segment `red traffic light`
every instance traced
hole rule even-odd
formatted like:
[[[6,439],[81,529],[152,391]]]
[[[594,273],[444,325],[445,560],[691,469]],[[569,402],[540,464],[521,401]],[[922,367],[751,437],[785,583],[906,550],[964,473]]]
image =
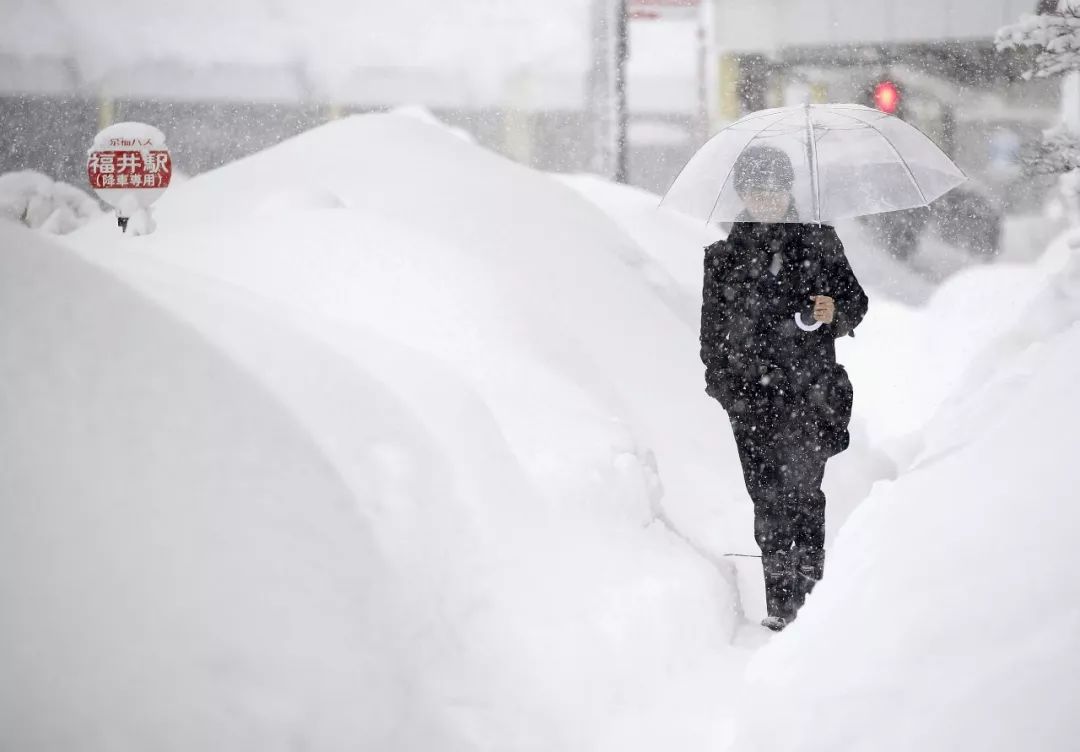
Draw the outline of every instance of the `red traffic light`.
[[[878,109],[888,114],[895,114],[899,106],[900,100],[900,92],[897,86],[891,81],[886,80],[878,83],[875,87],[873,96],[875,105]]]

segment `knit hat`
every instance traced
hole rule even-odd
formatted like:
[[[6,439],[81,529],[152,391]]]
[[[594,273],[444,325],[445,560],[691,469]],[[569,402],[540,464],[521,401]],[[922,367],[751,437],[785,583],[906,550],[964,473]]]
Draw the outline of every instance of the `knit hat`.
[[[752,190],[783,192],[790,192],[794,181],[794,173],[791,161],[785,152],[777,148],[769,146],[753,146],[743,151],[736,160],[733,169],[733,180],[736,193],[741,197]]]

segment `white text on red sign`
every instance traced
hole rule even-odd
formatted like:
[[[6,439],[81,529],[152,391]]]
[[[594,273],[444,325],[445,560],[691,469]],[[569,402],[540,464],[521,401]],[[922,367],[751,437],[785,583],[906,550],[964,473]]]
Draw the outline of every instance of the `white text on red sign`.
[[[90,184],[95,188],[164,188],[168,186],[171,176],[171,159],[168,151],[145,151],[114,150],[92,152],[88,160],[87,171]]]

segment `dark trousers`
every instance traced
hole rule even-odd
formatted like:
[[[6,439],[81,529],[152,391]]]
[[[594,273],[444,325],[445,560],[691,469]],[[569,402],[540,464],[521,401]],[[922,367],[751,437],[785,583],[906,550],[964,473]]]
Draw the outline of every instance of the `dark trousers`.
[[[766,588],[766,600],[770,615],[792,619],[813,586],[823,575],[826,501],[821,485],[829,453],[821,447],[817,427],[805,419],[781,420],[766,412],[755,414],[751,412],[740,414],[731,420],[747,490],[755,507],[755,537],[761,550]]]

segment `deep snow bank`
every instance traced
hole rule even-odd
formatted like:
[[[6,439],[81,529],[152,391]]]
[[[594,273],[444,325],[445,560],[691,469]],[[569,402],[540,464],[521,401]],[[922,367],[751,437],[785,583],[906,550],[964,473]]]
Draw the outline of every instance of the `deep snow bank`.
[[[1080,479],[1074,451],[1080,443],[1080,356],[1080,257],[1061,265],[1071,241],[1063,238],[1037,268],[1014,276],[1026,306],[996,316],[997,330],[980,335],[981,351],[969,356],[965,376],[924,431],[921,450],[895,483],[881,483],[845,526],[827,563],[827,575],[796,623],[753,659],[735,750],[956,750],[1072,749],[1080,730],[1074,703],[1080,695],[1080,560],[1075,543],[1080,535],[1080,514],[1075,491]],[[990,275],[969,275],[956,283],[974,293],[969,308],[990,304],[1004,288],[1005,269]],[[1032,274],[1049,275],[1040,285],[1025,279]]]
[[[345,118],[172,189],[155,210],[160,232],[130,248],[289,306],[361,325],[431,355],[462,376],[483,396],[519,459],[550,503],[579,508],[611,508],[643,525],[662,507],[681,531],[715,553],[752,548],[750,511],[723,411],[704,395],[696,341],[698,306],[658,263],[602,212],[548,176],[514,164],[415,117],[394,114]],[[76,241],[84,249],[115,241],[115,230],[103,222],[78,234]],[[290,200],[301,208],[282,208]]]
[[[382,744],[396,737],[410,689],[407,643],[400,631],[403,607],[386,565],[377,554],[372,524],[357,513],[356,504],[376,501],[376,491],[357,499],[286,409],[250,376],[192,332],[107,275],[26,230],[0,222],[0,401],[4,418],[0,428],[0,601],[0,660],[6,678],[0,691],[0,748],[21,750],[175,748],[285,749],[293,742],[325,748],[332,739],[357,739]],[[423,433],[410,432],[407,417],[388,406],[378,420],[387,437],[411,449],[422,447]],[[277,333],[279,346],[305,358],[302,368],[333,369]],[[371,389],[370,406],[393,403],[386,390]]]
[[[648,749],[726,740],[730,689],[743,659],[728,644],[738,624],[735,592],[717,569],[656,520],[660,503],[676,505],[694,536],[750,540],[750,527],[721,524],[738,499],[724,495],[723,434],[716,434],[694,358],[685,358],[685,323],[660,292],[664,276],[614,224],[570,191],[406,115],[348,119],[178,187],[162,201],[155,235],[124,238],[105,220],[66,239],[99,269],[68,285],[64,268],[85,268],[57,249],[27,246],[23,236],[5,236],[0,253],[15,269],[38,251],[53,264],[33,272],[55,307],[12,296],[4,357],[39,377],[72,422],[98,415],[84,432],[66,432],[41,398],[31,398],[28,416],[6,426],[20,498],[2,509],[5,533],[18,536],[29,499],[46,494],[36,546],[4,549],[4,591],[18,602],[21,625],[1,649],[18,654],[32,691],[2,698],[8,732],[19,741],[53,733],[87,740],[85,750],[162,745],[270,749],[296,742],[314,749]],[[236,417],[221,405],[244,407],[218,369],[264,399],[262,408],[287,420],[294,439],[338,486],[306,498],[301,477],[268,510],[260,489],[291,469],[293,445]],[[53,334],[48,358],[14,335],[14,322],[63,319],[62,298],[90,307],[101,286],[133,302],[90,318],[70,314],[66,339]],[[87,641],[38,592],[61,605],[70,590],[80,590],[104,626]],[[213,655],[173,682],[154,660],[129,674],[134,652]],[[38,451],[77,456],[93,441],[102,460],[73,466],[65,486],[53,489]],[[117,512],[78,491],[85,483],[111,498],[130,462],[143,470]],[[73,562],[59,558],[45,574],[31,566],[57,536],[72,540]],[[256,603],[249,611],[217,608],[215,577]],[[279,621],[259,633],[263,598],[314,623]],[[118,550],[138,568],[102,576],[101,549]],[[229,663],[229,645],[248,633],[259,655]],[[84,535],[66,527],[72,506],[101,521]],[[63,671],[76,678],[55,703],[45,680]],[[215,423],[192,438],[169,430],[174,422],[204,420]],[[25,380],[5,383],[7,401],[23,401],[37,387]],[[325,563],[309,550],[336,546],[355,558]],[[199,389],[172,389],[172,374],[193,369]],[[376,724],[350,712],[374,692]],[[259,664],[262,653],[289,656],[288,672]],[[71,710],[87,692],[104,698],[94,713]],[[275,560],[260,547],[265,527],[284,552]],[[218,481],[231,489],[226,513],[217,515]],[[243,676],[208,687],[204,672]],[[170,613],[134,627],[132,613]],[[152,374],[153,399],[138,397],[146,373]],[[170,714],[171,724],[144,724],[139,718]],[[169,485],[169,494],[151,495],[151,483]],[[187,334],[191,346],[173,340],[171,329]],[[110,731],[96,741],[99,719]]]
[[[730,594],[715,571],[662,528],[621,524],[617,515],[549,514],[521,472],[482,400],[441,364],[354,326],[299,312],[123,250],[99,248],[95,259],[141,293],[24,232],[2,227],[4,321],[0,351],[8,377],[0,388],[7,416],[0,437],[6,460],[0,475],[0,592],[5,604],[0,654],[10,679],[0,701],[5,747],[94,749],[175,748],[286,749],[300,742],[310,749],[613,749],[656,744],[673,714],[686,716],[683,734],[723,737],[724,722],[703,709],[723,699],[723,679],[736,671],[723,651],[732,628]]]
[[[866,480],[900,476],[895,483],[883,482],[849,521],[829,555],[826,578],[797,622],[750,663],[734,748],[740,752],[842,750],[1071,749],[1080,729],[1070,708],[1080,691],[1080,616],[1074,542],[1080,531],[1073,490],[1080,480],[1073,458],[1080,406],[1072,386],[1080,375],[1080,262],[1076,235],[1062,236],[1034,265],[1001,264],[958,271],[916,308],[892,301],[879,285],[888,282],[892,294],[908,280],[890,280],[886,262],[874,259],[859,233],[846,226],[840,231],[873,302],[857,337],[837,344],[856,386],[853,448],[830,462],[828,476],[830,536],[867,493]],[[655,257],[680,269],[683,285],[701,285],[688,257],[670,256],[659,212],[648,212],[648,196],[583,177],[569,183],[623,223]]]
[[[872,299],[870,310],[853,341],[844,341],[842,353],[857,389],[856,411],[869,427],[872,440],[880,444],[900,440],[922,430],[951,394],[963,389],[969,380],[969,366],[983,349],[1041,294],[1049,276],[1045,265],[1000,264],[988,267],[978,267],[959,272],[941,285],[924,307],[916,308],[885,300]]]
[[[720,238],[722,234],[716,226],[693,219],[670,209],[660,207],[660,196],[635,187],[613,183],[596,176],[580,174],[576,175],[559,175],[555,177],[598,206],[621,227],[686,290],[696,294],[696,314],[700,308],[700,296],[702,284],[703,249]]]

